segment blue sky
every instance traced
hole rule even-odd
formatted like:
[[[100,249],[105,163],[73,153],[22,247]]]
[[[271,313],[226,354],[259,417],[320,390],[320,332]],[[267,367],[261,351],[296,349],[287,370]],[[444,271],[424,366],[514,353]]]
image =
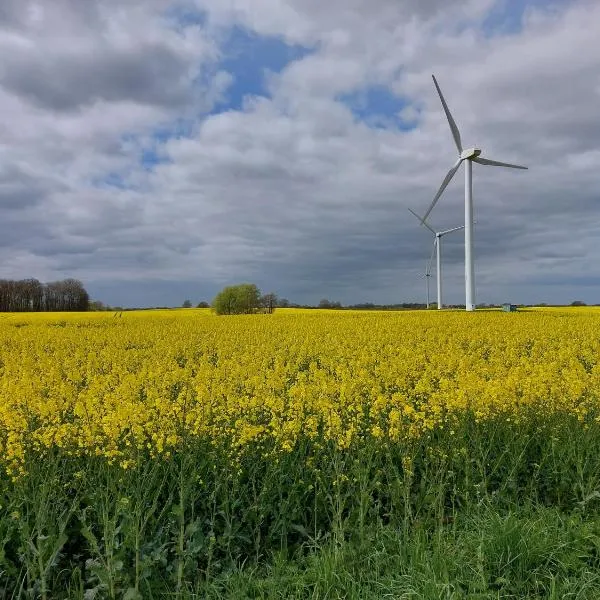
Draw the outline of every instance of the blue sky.
[[[494,3],[492,8],[483,21],[482,28],[485,34],[489,36],[506,35],[515,35],[522,31],[524,19],[527,13],[532,10],[559,11],[570,0],[501,0]]]
[[[239,26],[235,26],[229,31],[222,49],[222,60],[218,63],[217,68],[225,70],[233,75],[233,80],[225,95],[224,101],[218,103],[213,110],[217,112],[229,110],[242,110],[244,106],[244,98],[248,96],[257,96],[270,97],[268,86],[268,77],[270,73],[280,73],[290,62],[301,59],[311,53],[314,49],[295,44],[287,44],[280,38],[269,36],[261,36]]]
[[[399,115],[401,110],[411,105],[410,101],[396,96],[389,88],[382,85],[372,85],[339,97],[339,100],[348,106],[357,120],[363,122],[369,126],[386,129],[396,127],[404,131],[414,129],[417,125],[417,120],[403,120]]]
[[[270,75],[279,73],[292,62],[301,59],[311,53],[315,49],[295,44],[288,44],[278,37],[272,36],[261,36],[243,27],[233,26],[224,35],[224,40],[220,49],[221,59],[212,65],[199,82],[218,71],[224,71],[231,76],[231,83],[211,109],[199,115],[200,119],[227,111],[242,111],[245,107],[245,102],[256,96],[270,98],[268,79]],[[143,145],[140,149],[140,161],[145,169],[152,170],[155,165],[167,162],[167,158],[160,153],[160,146],[170,139],[190,136],[193,121],[179,118],[173,122],[164,124],[152,132],[150,144]],[[200,12],[194,13],[174,11],[173,15],[181,26],[205,23],[206,17]],[[104,184],[121,186],[121,179],[110,173]],[[128,138],[135,139],[136,135]],[[386,95],[384,90],[381,95]]]
[[[261,35],[244,26],[234,25],[221,34],[220,60],[210,68],[212,72],[223,70],[232,76],[231,83],[207,115],[230,111],[244,111],[246,101],[255,96],[271,98],[268,82],[269,76],[280,73],[292,62],[300,60],[318,50],[317,46],[286,43],[280,36],[269,36]],[[403,131],[409,131],[418,126],[418,119],[402,120],[399,115],[401,110],[411,105],[410,99],[396,95],[389,86],[379,84],[362,86],[347,93],[338,95],[336,99],[351,110],[356,120],[374,128],[397,128]],[[521,31],[526,13],[533,9],[558,10],[567,0],[498,0],[481,21],[481,31],[485,36],[516,35]],[[140,159],[142,165],[149,170],[165,160],[156,147],[174,137],[182,137],[189,134],[190,125],[179,118],[175,123],[165,125],[153,133],[153,144],[142,149]],[[205,25],[208,17],[204,11],[192,11],[170,10],[169,14],[181,28],[192,25]],[[109,174],[106,181],[108,185],[121,186],[121,180],[114,174]]]
[[[245,109],[245,102],[255,97],[271,98],[268,82],[269,76],[280,73],[292,62],[300,60],[318,50],[317,46],[286,43],[280,36],[261,35],[244,26],[235,25],[221,33],[220,60],[211,67],[210,72],[224,71],[231,75],[231,82],[221,97],[204,116],[230,111],[241,111]],[[415,107],[416,118],[404,120],[399,115],[400,111],[412,105],[409,98],[399,96],[388,86],[381,84],[369,84],[337,96],[336,100],[348,107],[356,120],[370,127],[383,129],[396,128],[402,131],[409,131],[417,127],[419,109]],[[558,10],[567,0],[497,0],[481,22],[481,30],[484,35],[491,37],[517,34],[521,31],[526,13],[533,9]],[[154,166],[168,160],[159,151],[160,145],[172,138],[184,137],[190,134],[190,124],[181,118],[153,132],[151,145],[143,147],[140,154],[140,162],[145,169],[152,170]],[[205,25],[208,19],[205,11],[169,10],[169,14],[181,29],[191,25]],[[105,184],[122,187],[122,180],[112,172],[106,179]]]

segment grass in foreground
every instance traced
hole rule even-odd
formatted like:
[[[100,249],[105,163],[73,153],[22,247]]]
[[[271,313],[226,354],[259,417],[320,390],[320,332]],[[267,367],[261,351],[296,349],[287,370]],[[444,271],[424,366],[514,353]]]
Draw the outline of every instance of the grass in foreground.
[[[368,531],[363,538],[312,548],[309,553],[293,560],[277,554],[266,566],[244,568],[224,574],[198,586],[191,597],[208,598],[353,599],[359,600],[388,598],[407,599],[509,598],[592,599],[600,597],[600,519],[585,519],[580,513],[568,516],[550,508],[516,507],[500,510],[487,504],[472,508],[471,512],[458,515],[455,523],[438,525],[428,532],[415,525],[407,530],[384,527]]]
[[[15,481],[5,476],[0,480],[0,598],[128,598],[404,598],[595,598],[600,591],[600,456],[598,452],[599,425],[581,426],[576,420],[556,417],[542,427],[502,421],[479,423],[465,419],[460,429],[438,433],[409,447],[383,446],[371,439],[343,451],[333,446],[313,448],[307,441],[276,461],[262,458],[263,447],[233,465],[226,452],[205,444],[193,444],[167,459],[149,459],[127,469],[107,464],[103,457],[69,457],[58,451],[30,464],[28,474]]]

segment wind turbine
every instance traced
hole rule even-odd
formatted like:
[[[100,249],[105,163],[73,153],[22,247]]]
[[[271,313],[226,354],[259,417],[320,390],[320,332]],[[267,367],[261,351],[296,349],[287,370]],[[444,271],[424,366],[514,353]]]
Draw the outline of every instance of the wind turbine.
[[[526,169],[528,167],[488,159],[481,156],[481,149],[474,147],[463,150],[460,133],[456,124],[450,112],[434,75],[432,75],[433,80],[439,96],[451,130],[459,155],[458,159],[448,172],[428,209],[421,219],[422,224],[425,225],[425,220],[432,210],[443,192],[464,160],[465,164],[465,279],[466,311],[475,311],[475,293],[473,247],[473,208],[472,185],[472,162],[488,166],[496,166],[519,169]]]
[[[435,250],[435,244],[434,246],[431,255],[429,259],[426,264],[425,274],[424,276],[426,280],[426,307],[429,311],[430,303],[430,289],[431,267]]]
[[[432,253],[429,263],[428,262],[429,268],[426,272],[426,277],[430,277],[430,270],[434,252],[436,253],[436,265],[437,269],[436,273],[437,285],[437,304],[438,310],[443,308],[442,299],[442,255],[441,240],[444,235],[466,228],[464,225],[446,230],[436,232],[427,222],[424,217],[421,217],[411,209],[407,208],[422,224],[434,234],[434,237]]]

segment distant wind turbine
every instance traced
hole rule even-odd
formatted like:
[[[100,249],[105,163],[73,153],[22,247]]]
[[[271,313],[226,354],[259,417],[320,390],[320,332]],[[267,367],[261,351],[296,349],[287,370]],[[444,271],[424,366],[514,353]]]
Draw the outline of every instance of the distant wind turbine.
[[[437,287],[437,306],[438,310],[443,308],[442,297],[442,257],[441,238],[445,235],[465,228],[464,225],[446,230],[440,231],[435,231],[426,220],[425,217],[421,217],[410,208],[408,210],[428,229],[434,234],[432,254],[426,269],[426,277],[430,277],[431,264],[433,259],[434,251],[436,255],[436,265],[437,269],[436,273]],[[429,292],[427,294],[427,306],[429,309]],[[429,280],[427,280],[427,289],[429,290]]]
[[[424,276],[426,280],[426,308],[429,309],[430,307],[430,289],[431,267],[435,250],[435,245],[433,246],[431,255],[429,259],[426,264],[425,272]]]
[[[527,167],[488,159],[481,157],[481,149],[474,147],[463,150],[460,134],[457,126],[449,110],[435,77],[432,75],[433,80],[439,96],[451,130],[459,155],[458,159],[448,172],[433,200],[421,220],[422,224],[425,225],[425,220],[429,215],[443,192],[464,160],[465,164],[465,281],[466,311],[475,311],[475,292],[473,246],[473,208],[472,185],[472,163],[475,162],[482,165],[506,167],[517,169],[527,169]]]

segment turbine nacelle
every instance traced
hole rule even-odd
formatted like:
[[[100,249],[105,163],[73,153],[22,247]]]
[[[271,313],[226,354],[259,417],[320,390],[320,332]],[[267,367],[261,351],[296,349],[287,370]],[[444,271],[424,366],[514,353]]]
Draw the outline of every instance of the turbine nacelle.
[[[473,147],[473,148],[466,149],[462,151],[460,155],[460,159],[463,160],[469,159],[474,157],[478,157],[481,154],[482,150],[478,148]]]

